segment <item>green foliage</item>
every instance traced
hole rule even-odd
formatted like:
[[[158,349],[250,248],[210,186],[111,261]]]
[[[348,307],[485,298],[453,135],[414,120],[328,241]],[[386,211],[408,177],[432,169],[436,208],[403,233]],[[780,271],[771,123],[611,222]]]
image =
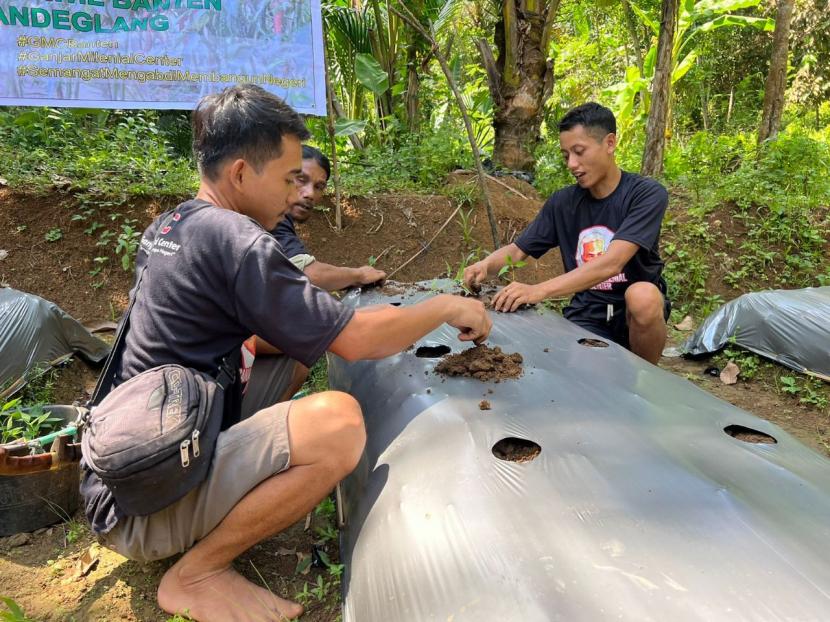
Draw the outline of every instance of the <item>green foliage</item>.
[[[0,622],[35,622],[34,620],[26,616],[22,609],[12,598],[0,596],[0,603],[4,604],[4,609],[0,611]]]
[[[178,153],[175,146],[159,128],[159,113],[152,111],[122,111],[40,108],[8,108],[0,110],[0,158],[7,163],[3,173],[11,185],[45,191],[59,183],[95,196],[169,195],[181,196],[193,193],[196,180],[191,159]]]
[[[63,419],[56,417],[52,417],[50,412],[44,410],[42,404],[35,405],[24,410],[21,405],[21,399],[17,398],[6,402],[0,408],[0,444],[22,439],[27,441],[35,439],[58,429],[63,425]]]
[[[63,237],[63,233],[61,229],[56,227],[57,228],[51,228],[44,236],[45,240],[49,242],[55,242],[59,240]]]
[[[437,131],[423,132],[419,135],[403,135],[399,144],[395,146],[389,145],[369,146],[362,152],[352,151],[345,161],[342,176],[345,193],[355,196],[365,196],[375,193],[401,191],[433,191],[444,182],[446,175],[457,168],[467,167],[471,164],[472,157],[469,153],[469,145],[462,142],[463,134],[454,132],[453,128],[447,127]]]
[[[500,268],[497,276],[501,278],[505,278],[510,281],[515,281],[515,271],[525,266],[526,262],[522,260],[514,261],[510,255],[505,256],[505,265]],[[509,272],[510,274],[509,278],[503,276]]]
[[[754,131],[726,136],[703,132],[695,134],[685,144],[674,143],[666,159],[667,180],[676,184],[680,201],[688,207],[665,220],[663,251],[672,298],[688,311],[708,312],[722,300],[713,300],[709,287],[714,283],[712,269],[719,269],[717,280],[739,292],[774,287],[796,288],[820,285],[830,280],[830,268],[826,263],[827,241],[830,236],[830,130],[815,132],[791,124],[777,139],[756,147]]]
[[[806,405],[815,407],[821,410],[826,409],[830,403],[830,398],[828,398],[828,391],[821,381],[813,378],[803,377],[800,379],[795,376],[789,375],[783,375],[778,378],[779,384],[779,389],[781,392],[798,398],[800,403]]]
[[[740,369],[741,377],[747,380],[750,380],[756,377],[762,365],[762,361],[757,355],[742,348],[735,343],[735,337],[731,337],[727,346],[720,355],[718,360],[722,365],[730,361],[737,365]]]

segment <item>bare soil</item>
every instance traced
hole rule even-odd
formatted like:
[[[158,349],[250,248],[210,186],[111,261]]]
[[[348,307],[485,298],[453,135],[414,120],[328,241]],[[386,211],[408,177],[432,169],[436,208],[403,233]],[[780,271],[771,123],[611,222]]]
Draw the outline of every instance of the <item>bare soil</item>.
[[[471,377],[483,381],[498,381],[518,378],[523,373],[523,358],[521,354],[517,353],[508,354],[503,352],[500,347],[491,348],[485,345],[479,345],[457,354],[450,354],[444,357],[435,367],[436,373],[450,376]]]

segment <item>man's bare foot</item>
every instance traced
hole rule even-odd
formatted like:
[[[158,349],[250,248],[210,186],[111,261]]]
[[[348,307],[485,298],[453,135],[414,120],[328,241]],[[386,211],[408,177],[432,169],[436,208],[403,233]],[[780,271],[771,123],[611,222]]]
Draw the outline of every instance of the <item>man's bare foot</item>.
[[[186,614],[191,618],[199,622],[276,622],[288,620],[298,617],[303,613],[303,607],[297,603],[280,598],[270,592],[251,583],[230,567],[196,579],[182,580],[180,562],[176,562],[163,576],[158,589],[158,601],[161,608],[171,614]]]

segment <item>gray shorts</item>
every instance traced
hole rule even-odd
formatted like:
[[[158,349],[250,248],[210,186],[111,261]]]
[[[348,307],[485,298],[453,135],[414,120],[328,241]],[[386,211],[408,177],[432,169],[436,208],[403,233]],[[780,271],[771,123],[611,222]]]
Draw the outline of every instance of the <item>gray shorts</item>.
[[[284,402],[259,411],[219,434],[212,463],[205,482],[172,505],[152,515],[124,518],[101,540],[103,544],[130,559],[147,562],[166,558],[185,551],[215,528],[241,499],[262,481],[287,469],[290,464],[290,451],[287,419],[292,402]]]
[[[292,379],[297,362],[285,354],[278,355],[260,355],[255,358],[241,406],[241,419],[248,418],[261,409],[276,404],[288,389]]]

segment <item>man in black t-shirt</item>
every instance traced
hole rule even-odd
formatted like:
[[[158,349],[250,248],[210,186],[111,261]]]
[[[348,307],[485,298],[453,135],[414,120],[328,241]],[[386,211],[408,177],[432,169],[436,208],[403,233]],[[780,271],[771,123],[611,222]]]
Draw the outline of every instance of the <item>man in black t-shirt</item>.
[[[296,233],[295,224],[306,222],[311,216],[315,207],[321,203],[330,175],[330,164],[328,158],[317,149],[308,145],[303,145],[302,154],[302,172],[297,176],[298,192],[298,199],[291,207],[290,211],[271,233],[277,239],[285,254],[298,268],[303,271],[313,284],[329,291],[376,283],[384,279],[386,274],[382,271],[368,265],[357,268],[335,266],[317,260],[307,249]]]
[[[274,229],[270,231],[281,247],[283,253],[297,268],[303,272],[312,284],[328,291],[376,283],[385,279],[386,273],[369,265],[358,268],[340,267],[320,262],[310,253],[296,233],[295,223],[305,223],[311,216],[315,206],[321,202],[330,174],[330,164],[328,158],[317,149],[308,145],[302,145],[302,171],[296,178],[297,198],[285,216]],[[288,399],[303,386],[309,372],[308,367],[288,357],[262,339],[253,338],[243,346],[243,374],[250,376],[250,382],[246,383],[242,409],[243,416],[248,416],[264,405],[269,405]],[[251,352],[255,353],[255,360],[247,365]]]
[[[529,256],[538,258],[552,248],[559,246],[566,274],[536,285],[512,282],[496,294],[492,303],[496,310],[510,312],[522,305],[574,294],[563,314],[566,318],[596,334],[619,343],[655,365],[660,358],[666,339],[666,323],[670,309],[662,276],[663,263],[658,252],[661,224],[669,199],[664,187],[654,180],[620,170],[615,161],[616,121],[611,111],[595,103],[588,103],[568,111],[559,124],[561,152],[577,183],[560,190],[549,198],[536,218],[513,243],[498,250],[465,270],[464,281],[468,286],[495,275],[509,261],[515,263]]]
[[[406,307],[382,306],[354,311],[316,287],[285,256],[270,232],[296,198],[295,178],[301,171],[301,141],[309,136],[300,116],[280,99],[255,85],[238,85],[203,99],[193,113],[194,149],[201,177],[197,196],[160,217],[146,229],[136,258],[141,287],[130,292],[134,300],[121,356],[114,366],[118,385],[155,366],[172,363],[214,373],[223,358],[254,334],[307,366],[328,350],[348,360],[381,358],[399,352],[445,322],[460,330],[459,339],[480,342],[488,336],[492,324],[481,302],[443,295]],[[219,433],[206,479],[177,502],[151,515],[127,515],[117,504],[109,488],[83,463],[82,495],[86,514],[101,542],[130,558],[145,562],[185,553],[165,572],[158,589],[158,604],[168,613],[182,613],[199,622],[213,622],[293,619],[302,615],[302,607],[248,581],[232,568],[232,561],[251,546],[285,529],[313,509],[358,462],[366,439],[359,404],[347,394],[330,391],[264,408]]]

